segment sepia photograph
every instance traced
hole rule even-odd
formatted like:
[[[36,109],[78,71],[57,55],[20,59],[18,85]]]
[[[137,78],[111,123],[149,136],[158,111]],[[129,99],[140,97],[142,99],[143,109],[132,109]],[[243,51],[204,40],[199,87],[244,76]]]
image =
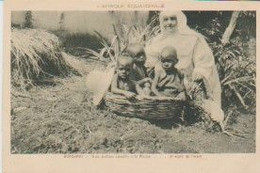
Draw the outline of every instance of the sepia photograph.
[[[28,11],[11,11],[11,46],[10,51],[11,91],[11,154],[90,154],[97,153],[122,154],[144,153],[148,154],[193,153],[256,153],[256,11],[119,11]]]

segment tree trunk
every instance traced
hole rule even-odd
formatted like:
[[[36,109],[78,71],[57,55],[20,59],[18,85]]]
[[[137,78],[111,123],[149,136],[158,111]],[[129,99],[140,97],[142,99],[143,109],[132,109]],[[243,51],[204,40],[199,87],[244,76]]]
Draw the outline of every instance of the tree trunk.
[[[236,26],[238,17],[239,17],[239,13],[241,12],[238,11],[234,11],[232,14],[229,24],[224,33],[222,37],[222,40],[221,40],[224,46],[225,45],[228,43],[229,43],[230,38]]]

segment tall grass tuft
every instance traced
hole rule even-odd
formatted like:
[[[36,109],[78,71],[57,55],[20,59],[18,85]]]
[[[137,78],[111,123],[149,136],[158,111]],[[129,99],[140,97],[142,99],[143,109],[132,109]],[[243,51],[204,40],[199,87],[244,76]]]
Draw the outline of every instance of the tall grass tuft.
[[[66,63],[60,52],[60,43],[58,37],[45,31],[37,29],[23,29],[21,30],[17,29],[13,29],[11,36],[11,78],[12,86],[21,88],[22,89],[27,89],[33,86],[38,83],[43,83],[51,78],[55,76],[64,76],[68,75],[71,69]]]

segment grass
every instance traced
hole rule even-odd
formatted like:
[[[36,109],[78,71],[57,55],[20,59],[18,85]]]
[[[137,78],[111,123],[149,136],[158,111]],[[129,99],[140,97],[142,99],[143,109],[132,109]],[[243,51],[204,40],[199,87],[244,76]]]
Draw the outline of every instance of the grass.
[[[40,82],[51,79],[54,76],[65,76],[71,73],[71,69],[66,63],[64,59],[61,54],[60,47],[60,42],[58,37],[43,30],[35,29],[12,29],[11,40],[11,78],[12,86],[22,89],[27,89],[31,87]]]
[[[11,151],[13,154],[60,153],[239,153],[247,153],[255,152],[255,114],[242,113],[237,111],[230,118],[227,124],[227,129],[245,136],[245,138],[236,137],[232,138],[216,131],[210,131],[201,121],[197,121],[192,124],[185,126],[169,120],[158,122],[120,116],[113,113],[108,109],[98,109],[92,105],[91,99],[92,95],[86,90],[84,77],[75,77],[62,79],[61,83],[53,87],[36,87],[30,90],[30,97],[16,97],[12,94],[11,103],[12,107],[11,118]],[[85,63],[86,67],[89,71],[93,70],[99,62],[95,61],[90,61]]]

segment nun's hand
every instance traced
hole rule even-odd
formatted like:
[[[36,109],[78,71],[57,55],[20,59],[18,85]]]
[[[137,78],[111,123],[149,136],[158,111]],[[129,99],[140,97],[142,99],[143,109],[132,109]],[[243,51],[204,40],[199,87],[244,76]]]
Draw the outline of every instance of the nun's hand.
[[[196,72],[193,72],[192,76],[192,80],[195,82],[197,82],[203,79],[203,77],[200,73]]]

